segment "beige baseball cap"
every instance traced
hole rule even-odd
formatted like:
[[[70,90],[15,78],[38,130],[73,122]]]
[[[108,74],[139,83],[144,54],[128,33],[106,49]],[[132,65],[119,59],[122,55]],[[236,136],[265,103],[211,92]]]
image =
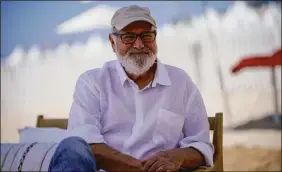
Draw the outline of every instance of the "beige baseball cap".
[[[120,8],[120,9],[116,11],[111,20],[111,22],[112,28],[116,28],[117,30],[121,30],[126,26],[133,22],[138,21],[145,21],[151,24],[155,27],[156,27],[156,23],[154,18],[151,16],[149,8],[145,7],[140,7],[136,5],[131,5],[131,6]]]

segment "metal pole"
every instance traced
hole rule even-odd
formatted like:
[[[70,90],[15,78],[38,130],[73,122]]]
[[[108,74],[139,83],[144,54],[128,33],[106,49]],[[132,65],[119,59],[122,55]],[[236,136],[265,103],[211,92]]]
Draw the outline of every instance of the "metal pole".
[[[273,96],[274,100],[275,112],[273,117],[273,121],[274,123],[278,123],[279,121],[279,111],[278,96],[278,90],[276,82],[275,67],[274,65],[272,68],[271,66],[271,79],[273,90],[273,94],[274,94]]]
[[[276,79],[276,75],[275,66],[272,66],[271,69],[271,80],[273,91],[273,95],[274,93],[273,97],[274,105],[275,110],[273,118],[272,118],[274,123],[277,124],[281,123],[279,122],[281,118],[281,115],[279,113],[279,108],[278,91]],[[277,41],[276,38],[274,31],[269,32],[271,33],[271,37],[273,38],[272,41],[276,44]],[[278,19],[274,18],[274,21],[275,19],[277,23],[279,23]]]
[[[194,60],[196,64],[196,68],[197,82],[198,87],[201,88],[202,84],[201,83],[201,72],[200,67],[201,69],[199,61],[201,56],[200,54],[201,50],[201,44],[197,42],[198,43],[192,44],[192,48],[193,54],[195,59]]]
[[[216,55],[215,55],[212,53],[212,57],[215,58],[216,64],[216,70],[219,80],[221,92],[222,94],[224,107],[226,111],[226,113],[228,117],[226,118],[228,123],[231,124],[232,124],[232,115],[229,103],[228,93],[227,91],[226,93],[224,80],[221,69],[221,65],[220,60],[218,54],[218,48],[217,41],[214,40],[214,36],[208,26],[207,28],[208,36],[211,42],[211,45],[215,48],[212,48],[212,52],[214,49]],[[202,1],[203,15],[205,19],[206,12],[205,14],[208,1]]]

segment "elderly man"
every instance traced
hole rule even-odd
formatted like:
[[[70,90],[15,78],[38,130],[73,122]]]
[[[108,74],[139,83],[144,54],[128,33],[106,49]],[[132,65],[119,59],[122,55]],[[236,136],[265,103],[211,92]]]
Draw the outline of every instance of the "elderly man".
[[[119,60],[107,62],[102,68],[86,71],[78,79],[74,93],[74,98],[69,117],[68,129],[72,136],[62,141],[58,146],[50,162],[49,171],[96,171],[100,169],[107,171],[177,171],[182,168],[194,169],[200,166],[212,166],[214,149],[209,137],[209,125],[206,110],[200,93],[188,75],[181,69],[161,63],[157,56],[157,46],[156,41],[157,29],[155,21],[151,15],[149,9],[134,5],[117,10],[111,21],[112,33],[108,34],[112,49]]]

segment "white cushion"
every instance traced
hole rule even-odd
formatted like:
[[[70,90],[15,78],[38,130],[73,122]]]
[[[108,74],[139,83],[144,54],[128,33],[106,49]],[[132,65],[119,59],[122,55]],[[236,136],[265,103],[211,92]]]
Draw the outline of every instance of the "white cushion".
[[[35,142],[42,143],[53,142],[58,143],[63,140],[63,139],[68,137],[68,132],[66,129],[52,128],[38,128],[30,127],[26,127],[22,129],[19,129],[19,143],[30,143]]]

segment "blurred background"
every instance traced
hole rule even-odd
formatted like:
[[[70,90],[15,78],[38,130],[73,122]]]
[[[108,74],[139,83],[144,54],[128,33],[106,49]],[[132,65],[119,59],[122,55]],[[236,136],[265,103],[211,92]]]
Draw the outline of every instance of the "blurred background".
[[[281,48],[281,1],[142,1],[49,1],[1,1],[1,143],[17,143],[19,138],[18,129],[28,126],[35,127],[37,114],[42,114],[49,118],[67,118],[72,101],[72,97],[76,81],[81,73],[89,69],[102,67],[105,62],[116,59],[108,41],[108,35],[110,31],[110,20],[115,11],[121,7],[133,4],[149,7],[157,22],[158,28],[157,42],[159,47],[159,59],[164,63],[180,67],[188,73],[199,88],[203,96],[209,116],[213,116],[217,112],[224,112],[224,162],[225,170],[281,170],[281,60],[280,66],[272,67],[261,67],[245,68],[236,73],[232,73],[232,68],[239,63],[242,58],[256,55],[270,56]]]

